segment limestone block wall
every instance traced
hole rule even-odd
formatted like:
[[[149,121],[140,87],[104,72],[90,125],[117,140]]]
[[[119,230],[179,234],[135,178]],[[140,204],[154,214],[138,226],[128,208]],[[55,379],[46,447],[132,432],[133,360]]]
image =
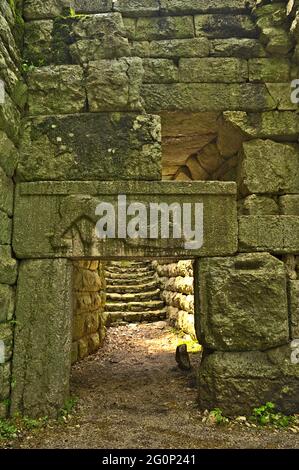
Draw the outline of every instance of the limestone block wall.
[[[106,294],[105,288],[106,280],[105,282],[104,263],[97,261],[77,261],[73,263],[74,265],[74,272],[73,276],[74,284],[73,334],[72,353],[72,363],[73,363],[95,352],[102,346],[106,331],[105,325],[106,321],[104,314]]]
[[[95,194],[94,185],[104,180],[130,180],[147,181],[149,186],[162,178],[189,182],[195,180],[236,180],[238,188],[239,210],[238,219],[231,213],[231,227],[239,227],[227,235],[236,254],[230,256],[219,246],[220,257],[212,257],[215,252],[203,251],[205,257],[195,263],[194,299],[195,311],[200,313],[196,323],[196,334],[205,348],[199,374],[200,404],[203,408],[221,407],[227,414],[242,414],[267,401],[274,401],[286,412],[299,410],[299,366],[291,363],[291,342],[298,334],[299,176],[298,103],[291,101],[291,81],[298,77],[298,1],[207,0],[88,0],[74,0],[70,11],[70,0],[28,0],[24,1],[25,35],[21,61],[18,45],[20,16],[10,6],[17,2],[1,1],[0,71],[6,83],[6,101],[0,108],[1,145],[0,152],[0,243],[0,282],[5,314],[1,316],[0,332],[7,345],[6,363],[0,367],[1,413],[5,413],[8,396],[12,339],[11,313],[14,307],[13,294],[17,276],[16,262],[11,251],[11,220],[13,213],[13,182],[46,183],[26,186],[30,198],[35,190],[43,214],[39,221],[43,226],[39,238],[31,228],[29,245],[48,246],[51,260],[37,260],[34,266],[43,266],[43,276],[48,265],[59,273],[63,265],[59,257],[74,252],[83,232],[87,246],[90,226],[94,227],[94,210],[90,196]],[[29,358],[25,365],[30,372],[17,385],[15,407],[24,404],[24,396],[35,401],[34,412],[37,416],[43,408],[45,382],[49,390],[49,408],[61,399],[51,399],[54,372],[41,379],[32,355],[27,353],[24,336],[32,330],[16,327],[15,350],[20,351],[15,368]],[[33,330],[41,342],[55,337],[60,345],[64,339],[54,334],[50,322],[40,331],[36,321]],[[51,197],[42,205],[43,192],[52,195],[54,182],[62,182],[57,189],[67,201],[66,205]],[[22,62],[29,91],[25,110],[23,114],[24,92],[19,70]],[[26,296],[25,274],[33,269],[24,259],[20,295]],[[34,304],[25,309],[18,301],[19,318],[26,323]],[[218,245],[219,227],[215,222],[206,237]],[[52,212],[60,232],[52,233],[45,220]],[[44,305],[43,316],[49,299],[41,289],[36,296]],[[20,227],[14,233],[14,248],[18,248],[22,235]],[[21,112],[24,117],[21,143],[18,138]],[[81,187],[76,181],[84,183],[88,195],[77,196]],[[59,311],[50,305],[59,318],[63,304],[61,295]],[[84,266],[84,277],[90,277],[90,267]],[[79,306],[83,285],[78,282]],[[73,181],[74,199],[69,185],[63,181]],[[172,288],[180,290],[178,282],[171,280]],[[47,357],[43,357],[42,367],[47,370]],[[88,350],[85,338],[81,350]],[[77,341],[86,336],[82,329]],[[50,354],[52,372],[54,355]],[[29,393],[35,386],[39,393]],[[26,258],[21,249],[18,256]]]
[[[0,418],[6,416],[9,405],[11,383],[11,362],[13,350],[14,313],[15,305],[15,290],[17,278],[17,263],[13,255],[11,247],[14,185],[13,179],[19,155],[18,149],[19,145],[19,133],[21,114],[25,99],[25,89],[20,71],[21,67],[21,55],[20,50],[22,39],[22,20],[20,12],[21,1],[10,2],[5,0],[0,2],[0,96],[5,100],[0,102],[0,341],[5,352],[4,363],[0,363]],[[3,85],[5,90],[3,97]]]
[[[152,265],[156,271],[161,291],[161,297],[164,301],[167,307],[167,316],[170,323],[178,329],[194,337],[195,337],[194,312],[194,288],[193,265],[193,261],[189,260],[176,262],[167,262],[167,260],[163,260],[161,261],[153,261]]]

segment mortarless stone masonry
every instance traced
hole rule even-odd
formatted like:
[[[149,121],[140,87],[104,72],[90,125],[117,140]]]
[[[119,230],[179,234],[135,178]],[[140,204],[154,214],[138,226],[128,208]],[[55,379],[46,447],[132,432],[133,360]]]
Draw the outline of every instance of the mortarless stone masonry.
[[[299,195],[298,104],[291,102],[291,80],[299,77],[299,24],[298,1],[184,0],[96,0],[73,0],[74,14],[70,14],[70,0],[15,0],[13,11],[9,0],[2,0],[0,6],[0,78],[5,84],[5,103],[0,105],[0,336],[6,346],[5,364],[0,364],[0,418],[8,413],[8,398],[12,398],[11,410],[34,416],[55,415],[67,395],[71,352],[71,326],[72,306],[69,256],[75,253],[77,276],[98,279],[88,263],[98,263],[103,252],[94,252],[89,236],[92,205],[101,191],[101,184],[111,192],[127,185],[129,190],[159,196],[168,192],[179,200],[192,192],[192,181],[204,182],[198,197],[207,197],[206,219],[212,226],[208,234],[207,245],[196,254],[194,289],[196,332],[206,351],[199,373],[199,401],[201,408],[219,406],[229,415],[248,413],[255,406],[271,400],[286,412],[298,412],[299,366],[290,363],[290,341],[298,335],[299,225],[298,199]],[[84,356],[87,350],[86,331],[89,336],[88,350],[98,347],[98,330],[93,326],[84,331],[87,321],[73,339],[73,358]],[[113,256],[142,254],[146,249],[139,243],[117,249]],[[81,203],[76,220],[67,220],[76,203]],[[163,256],[172,257],[174,248],[163,245]],[[228,181],[236,183],[238,191],[238,216],[236,209],[235,190]],[[161,179],[169,181],[172,186],[161,192]],[[171,290],[181,287],[175,279],[168,284]],[[45,351],[38,362],[35,357],[35,351]],[[34,335],[34,345],[28,346],[28,335]],[[11,376],[16,385],[11,397]],[[54,222],[62,231],[56,234]],[[78,226],[84,242],[78,238]],[[83,286],[78,283],[76,296]],[[25,323],[26,328],[12,326]],[[45,315],[50,311],[53,322]],[[51,343],[59,347],[59,355]],[[185,259],[193,258],[189,251]]]

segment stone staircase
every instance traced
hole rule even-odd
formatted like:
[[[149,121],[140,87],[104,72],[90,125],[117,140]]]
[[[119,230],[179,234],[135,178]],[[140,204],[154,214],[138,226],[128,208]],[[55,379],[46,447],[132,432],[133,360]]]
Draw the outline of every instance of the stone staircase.
[[[114,326],[132,322],[152,322],[166,319],[166,310],[165,305],[160,296],[160,291],[158,281],[155,276],[155,271],[153,270],[150,262],[134,261],[114,261],[108,263],[105,270],[106,276],[106,308],[107,326]]]

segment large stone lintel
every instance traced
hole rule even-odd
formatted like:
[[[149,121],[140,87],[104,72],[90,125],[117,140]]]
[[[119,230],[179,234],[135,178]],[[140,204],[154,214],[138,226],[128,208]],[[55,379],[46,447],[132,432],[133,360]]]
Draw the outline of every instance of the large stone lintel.
[[[64,257],[69,258],[91,257],[140,256],[156,257],[163,256],[171,257],[216,256],[224,256],[236,253],[237,242],[236,183],[208,182],[177,183],[173,182],[104,182],[94,181],[80,182],[56,182],[22,183],[17,185],[13,241],[14,249],[18,258]],[[149,203],[193,203],[204,203],[204,219],[203,226],[204,236],[203,247],[194,249],[185,249],[185,239],[174,239],[170,229],[170,238],[158,239],[141,238],[137,239],[123,238],[101,240],[95,237],[96,224],[100,217],[95,215],[95,208],[102,202],[112,203],[117,211],[118,195],[126,195],[128,205],[132,202],[142,202],[147,210],[147,225],[149,229]],[[128,216],[127,221],[133,218]]]

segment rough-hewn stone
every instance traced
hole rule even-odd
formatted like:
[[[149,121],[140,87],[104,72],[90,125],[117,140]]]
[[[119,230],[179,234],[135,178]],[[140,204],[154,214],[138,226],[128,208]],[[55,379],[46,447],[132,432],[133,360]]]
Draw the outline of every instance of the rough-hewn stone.
[[[14,173],[18,158],[18,152],[15,146],[11,140],[7,136],[4,132],[0,131],[0,165],[8,177],[11,177]]]
[[[16,260],[12,257],[11,250],[10,246],[4,245],[0,246],[0,283],[12,285],[15,284],[17,277],[17,264]]]
[[[124,27],[122,16],[118,13],[102,14],[84,17],[75,22],[72,27],[71,33],[75,40],[69,47],[71,58],[77,63],[84,63],[92,61],[111,58],[115,59],[121,57],[130,55],[130,50],[128,41]]]
[[[196,59],[198,58],[186,59],[182,58],[179,63],[179,69],[180,81],[187,83],[208,83],[212,82],[217,83],[240,83],[248,81],[248,69],[247,62],[243,60],[231,58],[208,58]]]
[[[277,202],[272,198],[268,196],[264,196],[253,194],[238,202],[239,204],[239,212],[243,215],[279,215],[279,208]]]
[[[258,59],[251,59],[248,61],[249,71],[249,80],[254,81],[271,82],[269,83],[276,82],[280,83],[289,81],[290,77],[290,64],[289,60],[285,59],[271,58],[260,58]]]
[[[299,218],[295,216],[273,216],[241,216],[239,219],[239,245],[240,251],[269,251],[276,254],[291,253],[298,253],[299,247]]]
[[[226,39],[218,39],[210,40],[210,52],[211,56],[218,57],[237,57],[244,58],[261,57],[265,57],[266,53],[264,49],[259,40],[255,39],[241,38],[228,38]]]
[[[250,8],[255,3],[251,0],[249,1],[243,0],[224,0],[220,2],[216,0],[213,0],[208,2],[205,0],[192,0],[187,2],[186,0],[160,0],[162,14],[164,12],[176,14],[193,13],[213,13],[218,12],[223,13],[248,12]]]
[[[196,36],[205,36],[212,39],[224,38],[223,39],[234,37],[239,38],[256,38],[258,34],[256,27],[251,18],[245,15],[229,15],[215,14],[213,15],[210,14],[206,15],[201,15],[195,16],[195,26]]]
[[[148,204],[162,202],[169,204],[179,201],[182,203],[186,202],[203,203],[205,207],[204,232],[204,243],[202,247],[196,246],[192,250],[193,255],[223,255],[235,253],[237,246],[236,187],[234,183],[209,182],[205,184],[198,182],[192,184],[157,182],[115,182],[90,181],[92,182],[51,182],[22,184],[18,185],[18,193],[16,199],[13,249],[19,258],[46,257],[87,257],[114,256],[118,252],[130,256],[186,256],[190,249],[186,250],[184,237],[176,239],[171,237],[152,239],[147,238],[127,239],[110,238],[106,240],[98,239],[95,235],[95,227],[99,218],[94,212],[100,202],[117,203],[118,194],[126,194],[129,201],[135,201],[138,194],[138,202],[144,202],[148,211]],[[38,219],[39,223],[34,222]]]
[[[55,18],[62,14],[70,15],[70,6],[72,6],[76,13],[94,13],[107,12],[112,10],[112,0],[72,0],[71,2],[68,0],[47,0],[46,2],[42,0],[26,0],[24,10],[25,18],[30,20],[44,18]]]
[[[144,59],[143,62],[144,72],[145,70],[144,76],[143,83],[174,83],[179,81],[179,77],[178,68],[172,60],[166,59],[154,59]]]
[[[27,122],[21,148],[20,163],[18,167],[18,178],[29,181],[48,180],[77,180],[100,179],[104,180],[117,179],[132,179],[159,180],[161,176],[160,121],[157,116],[132,114],[109,113],[100,113],[36,118]]]
[[[272,402],[276,404],[281,411],[290,414],[296,412],[299,406],[299,366],[291,363],[291,350],[290,345],[280,347],[263,352],[255,351],[230,353],[226,352],[216,352],[204,358],[199,373],[199,402],[202,409],[220,407],[227,416],[251,415],[253,408],[258,407],[263,403]]]
[[[284,215],[292,215],[299,216],[299,194],[295,195],[288,195],[282,196],[279,198],[279,202],[281,213]]]
[[[141,41],[163,39],[182,39],[195,37],[194,30],[193,16],[176,16],[178,17],[139,18],[134,21],[124,19],[124,24],[127,29],[127,33],[130,40]]]
[[[142,109],[140,90],[144,71],[142,65],[142,60],[138,58],[123,59],[110,61],[106,60],[94,62],[90,62],[88,68],[86,84],[87,96],[90,112],[128,111],[137,111]]]
[[[239,189],[243,194],[256,193],[263,194],[294,193],[298,193],[299,187],[299,145],[277,143],[269,140],[253,140],[248,142],[243,143],[243,150],[241,153],[241,160],[238,177],[239,183]]]
[[[4,245],[9,244],[11,243],[12,225],[12,221],[10,217],[5,213],[1,211],[0,212],[0,245]]]
[[[166,40],[152,41],[149,43],[147,56],[154,58],[178,58],[182,57],[186,58],[191,57],[208,57],[210,49],[209,42],[206,38],[191,38],[189,39],[180,39]]]
[[[299,280],[290,280],[289,283],[289,292],[290,314],[290,319],[291,335],[291,339],[299,339]]]
[[[249,111],[264,111],[274,109],[276,104],[263,84],[222,84],[212,84],[192,83],[190,84],[180,83],[178,84],[152,85],[144,84],[142,87],[142,94],[144,98],[147,111],[151,112],[183,110],[192,112],[236,110]]]
[[[210,350],[225,351],[237,351],[264,350],[287,343],[289,336],[286,279],[284,264],[268,254],[248,254],[237,256],[233,258],[218,258],[202,260],[200,264],[199,282],[200,288],[200,332],[202,344]]]
[[[10,287],[6,285],[0,284],[0,323],[3,323],[11,320],[13,316],[14,310],[14,290]]]
[[[20,267],[17,295],[16,320],[13,368],[13,374],[15,385],[12,391],[12,401],[11,412],[20,411],[28,416],[54,416],[63,405],[69,394],[69,381],[71,357],[71,326],[72,312],[71,289],[71,265],[69,260],[59,260],[46,260],[24,261]],[[27,340],[34,337],[34,341]]]
[[[28,74],[29,97],[28,101],[29,111],[29,115],[67,114],[84,112],[86,97],[83,79],[83,70],[80,66],[74,65],[72,66],[53,66],[38,68]]]
[[[299,126],[298,116],[296,112],[286,111],[282,112],[276,111],[272,111],[268,112],[258,113],[234,112],[224,112],[224,117],[226,121],[231,123],[236,128],[243,132],[245,136],[253,138],[264,138],[287,142],[298,142]]]

